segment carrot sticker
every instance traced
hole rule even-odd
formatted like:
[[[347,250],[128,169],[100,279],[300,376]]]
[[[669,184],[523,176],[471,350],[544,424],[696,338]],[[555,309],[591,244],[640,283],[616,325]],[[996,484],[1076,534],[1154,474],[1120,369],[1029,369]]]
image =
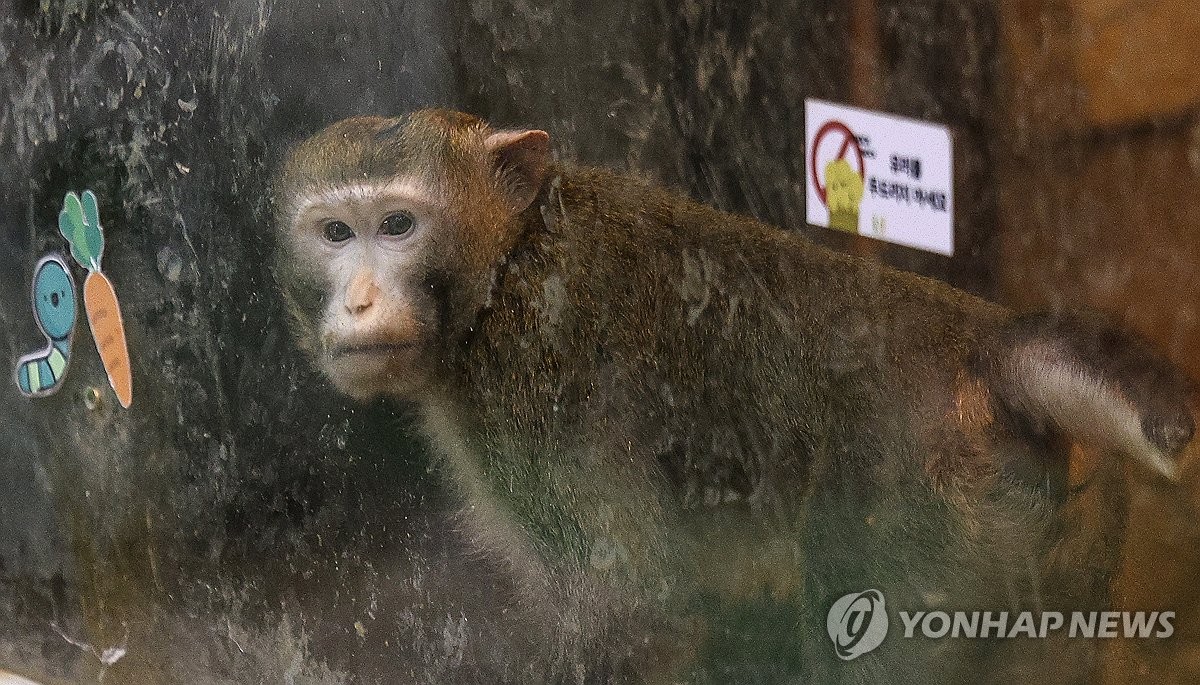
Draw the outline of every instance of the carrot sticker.
[[[84,282],[84,307],[90,328],[109,381],[122,407],[128,408],[132,401],[132,383],[131,366],[122,317],[114,287],[106,275],[101,270],[101,261],[104,245],[103,229],[99,221],[97,201],[93,191],[85,190],[80,196],[68,191],[59,218],[59,230],[71,245],[71,253],[75,260],[89,272]]]

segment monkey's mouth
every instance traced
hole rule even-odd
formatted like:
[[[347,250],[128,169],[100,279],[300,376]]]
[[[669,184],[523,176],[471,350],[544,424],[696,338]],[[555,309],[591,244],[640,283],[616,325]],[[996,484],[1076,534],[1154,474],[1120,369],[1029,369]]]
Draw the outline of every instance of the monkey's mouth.
[[[420,348],[419,341],[388,338],[361,338],[347,339],[331,344],[327,349],[328,356],[322,368],[338,390],[355,399],[364,400],[382,394],[401,394],[421,375],[418,357]]]
[[[384,342],[345,343],[334,346],[330,351],[330,355],[333,359],[357,355],[387,355],[405,351],[413,347],[413,343],[388,341]]]

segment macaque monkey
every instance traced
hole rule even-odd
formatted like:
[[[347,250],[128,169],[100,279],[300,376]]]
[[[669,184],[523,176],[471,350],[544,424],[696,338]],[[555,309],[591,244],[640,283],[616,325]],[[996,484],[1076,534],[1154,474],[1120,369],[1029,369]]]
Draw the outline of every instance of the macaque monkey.
[[[548,678],[605,682],[976,682],[1037,676],[1090,683],[1094,646],[1049,641],[904,639],[897,618],[882,646],[853,660],[838,659],[826,630],[829,607],[844,594],[877,588],[892,610],[1091,610],[1106,609],[1118,524],[1091,531],[1067,514],[1076,491],[1066,485],[1068,454],[1080,444],[1126,460],[1099,468],[1104,484],[1127,466],[1174,478],[1178,453],[1193,437],[1192,388],[1143,343],[1089,318],[1017,314],[934,281],[824,249],[791,232],[713,209],[624,175],[556,163],[545,131],[497,129],[467,114],[429,109],[398,118],[356,117],[332,125],[290,150],[273,184],[280,244],[276,270],[299,344],[339,390],[361,401],[383,395],[412,402],[462,504],[463,528],[483,550],[508,563],[531,610],[546,620]]]

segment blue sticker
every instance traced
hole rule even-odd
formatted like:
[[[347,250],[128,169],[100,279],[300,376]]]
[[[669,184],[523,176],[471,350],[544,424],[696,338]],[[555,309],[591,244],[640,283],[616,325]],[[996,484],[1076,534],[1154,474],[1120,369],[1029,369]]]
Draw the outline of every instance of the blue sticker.
[[[41,351],[22,356],[17,362],[13,377],[21,393],[29,397],[38,397],[54,394],[61,385],[69,364],[75,323],[78,315],[75,283],[64,257],[57,254],[48,254],[36,264],[32,285],[32,305],[36,323],[47,339],[47,347]]]

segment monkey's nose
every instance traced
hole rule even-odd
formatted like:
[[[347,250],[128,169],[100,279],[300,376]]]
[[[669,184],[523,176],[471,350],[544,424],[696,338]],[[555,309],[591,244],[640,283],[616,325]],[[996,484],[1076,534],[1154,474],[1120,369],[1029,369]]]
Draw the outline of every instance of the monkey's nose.
[[[347,311],[354,316],[361,316],[368,312],[374,305],[379,295],[380,291],[373,278],[361,274],[352,280],[346,292],[345,305]]]
[[[375,303],[375,298],[372,296],[359,296],[357,297],[347,297],[345,304],[346,309],[349,314],[358,317],[362,316],[371,310]]]

